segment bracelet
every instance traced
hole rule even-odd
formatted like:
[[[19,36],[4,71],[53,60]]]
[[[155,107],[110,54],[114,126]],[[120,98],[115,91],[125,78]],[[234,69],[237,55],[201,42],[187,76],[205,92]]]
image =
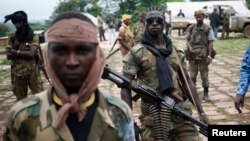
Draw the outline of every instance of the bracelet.
[[[206,56],[210,59],[212,59],[211,56]]]
[[[206,115],[206,113],[204,112],[199,115],[202,116]]]

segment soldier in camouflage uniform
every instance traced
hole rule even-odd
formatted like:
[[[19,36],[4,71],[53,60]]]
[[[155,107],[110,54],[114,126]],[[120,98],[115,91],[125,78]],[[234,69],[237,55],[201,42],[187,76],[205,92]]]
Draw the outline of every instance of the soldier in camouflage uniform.
[[[43,89],[42,81],[39,75],[39,67],[38,63],[39,59],[38,54],[38,44],[34,43],[39,43],[39,39],[37,35],[35,36],[27,21],[27,14],[23,11],[18,11],[14,13],[6,16],[5,17],[5,22],[11,20],[17,29],[14,35],[9,37],[9,46],[11,47],[7,47],[7,59],[9,59],[12,61],[11,68],[11,73],[12,87],[14,95],[17,97],[17,100],[27,97],[28,91],[28,86],[31,90],[32,94],[34,94],[42,91]]]
[[[145,13],[144,12],[140,12],[142,13],[139,13],[138,18],[138,20],[134,26],[133,31],[134,38],[135,42],[135,44],[139,43],[142,35],[143,34],[145,29],[144,22]]]
[[[35,95],[21,100],[12,107],[8,113],[5,123],[4,141],[93,141],[134,141],[134,124],[131,111],[127,104],[120,99],[114,96],[100,92],[97,87],[101,76],[105,61],[103,52],[99,46],[95,27],[92,21],[80,13],[74,12],[66,12],[59,15],[52,23],[46,33],[45,38],[47,45],[45,53],[45,67],[52,82],[52,86],[46,90]]]
[[[138,82],[147,85],[163,94],[173,97],[180,106],[187,112],[191,114],[192,112],[185,99],[179,84],[178,81],[178,75],[177,71],[181,68],[178,66],[177,57],[181,58],[182,67],[186,70],[184,59],[184,53],[182,49],[173,47],[170,38],[163,34],[164,24],[164,13],[153,7],[154,8],[150,8],[145,18],[145,31],[141,39],[141,43],[134,46],[123,60],[123,73],[127,78],[133,79],[133,84]],[[142,136],[143,141],[167,140],[174,141],[198,141],[199,139],[197,130],[191,122],[184,120],[164,107],[159,106],[159,104],[150,103],[145,99],[142,98],[141,103],[141,114],[140,119],[143,131]],[[187,70],[185,71],[188,82],[192,89],[194,96],[198,106],[199,113],[202,113],[201,120],[207,123],[208,121],[203,109],[195,88],[191,80],[188,76]],[[131,91],[126,88],[122,88],[121,93],[122,99],[128,103],[132,108]],[[154,50],[158,50],[164,58],[160,58],[154,54]],[[173,54],[175,50],[176,54]]]
[[[221,39],[227,39],[229,36],[230,29],[229,28],[230,22],[229,24],[230,12],[227,10],[225,8],[222,12],[223,21],[223,25],[222,30]]]
[[[187,43],[187,50],[190,54],[187,58],[189,61],[189,70],[190,76],[193,82],[196,84],[197,75],[199,70],[201,77],[202,81],[202,85],[204,89],[204,100],[206,101],[210,101],[209,94],[208,95],[209,85],[208,75],[209,71],[208,66],[211,62],[212,60],[211,53],[212,55],[213,45],[213,40],[216,40],[215,39],[212,28],[208,25],[206,25],[203,21],[205,15],[203,10],[197,10],[199,11],[195,11],[194,15],[196,19],[197,23],[197,24],[190,26],[187,31],[187,37],[186,35]]]

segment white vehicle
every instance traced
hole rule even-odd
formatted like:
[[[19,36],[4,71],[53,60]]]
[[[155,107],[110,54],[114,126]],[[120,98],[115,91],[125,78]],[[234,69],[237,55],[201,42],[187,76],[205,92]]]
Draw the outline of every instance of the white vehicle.
[[[224,9],[230,11],[230,32],[239,32],[243,33],[246,37],[250,38],[250,12],[246,5],[243,1],[208,1],[206,2],[168,2],[167,5],[167,10],[171,11],[172,15],[171,14],[172,19],[171,23],[172,25],[172,29],[181,29],[185,30],[191,25],[196,23],[196,21],[193,15],[196,10],[202,9],[204,10],[206,14],[206,18],[204,20],[205,23],[209,24],[209,22],[210,22],[208,18],[209,14],[213,11],[214,8],[216,8],[220,15],[221,10]],[[177,17],[176,16],[181,8],[184,14],[185,14],[185,18],[181,18]],[[220,29],[223,27],[219,27],[219,31],[221,31]]]

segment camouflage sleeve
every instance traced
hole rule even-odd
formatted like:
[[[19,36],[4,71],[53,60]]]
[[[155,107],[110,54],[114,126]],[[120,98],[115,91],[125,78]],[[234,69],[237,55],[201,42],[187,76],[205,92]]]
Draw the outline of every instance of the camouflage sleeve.
[[[135,76],[139,70],[140,69],[139,64],[140,63],[138,63],[140,59],[139,60],[140,56],[139,55],[140,53],[136,51],[136,49],[138,45],[136,45],[136,46],[132,48],[124,58],[123,61],[123,72],[127,73],[127,74]]]
[[[30,129],[30,127],[32,127],[30,123],[32,123],[32,125],[36,124],[35,122],[31,122],[28,120],[28,110],[27,108],[36,104],[39,102],[39,98],[32,96],[33,97],[28,97],[19,101],[13,106],[11,108],[7,113],[6,118],[4,124],[4,128],[3,141],[22,141],[25,139],[29,140],[32,135],[32,131],[36,131],[34,129]],[[35,113],[39,112],[37,108],[35,112]],[[26,127],[24,121],[26,121]]]
[[[242,61],[240,68],[240,76],[239,81],[237,87],[237,94],[245,96],[249,86],[250,74],[250,44],[246,51],[245,55]]]
[[[187,64],[186,63],[184,51],[181,47],[175,46],[178,56],[180,60],[180,62],[183,68],[187,68]]]
[[[185,39],[189,41],[191,37],[191,29],[194,27],[192,25],[188,27],[185,38],[187,38]]]
[[[123,141],[135,141],[135,137],[134,124],[133,116],[132,112],[130,108],[126,103],[122,101],[122,106],[119,107],[122,109],[120,109],[123,113],[124,114],[119,114],[119,116],[117,116],[120,120],[120,122],[115,124],[118,129],[119,133],[123,133],[121,135],[123,139]]]
[[[124,101],[119,98],[109,94],[105,93],[102,95],[104,95],[109,103],[113,105],[111,109],[112,111],[112,117],[114,117],[114,121],[117,132],[119,137],[122,138],[123,141],[135,141],[134,124],[133,116],[132,112],[130,108]]]

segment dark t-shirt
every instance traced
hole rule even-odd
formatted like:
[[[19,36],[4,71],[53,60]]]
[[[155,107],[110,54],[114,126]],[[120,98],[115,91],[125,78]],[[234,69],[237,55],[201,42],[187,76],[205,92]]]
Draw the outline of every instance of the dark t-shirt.
[[[180,17],[185,17],[184,13],[178,13],[177,16]]]
[[[109,28],[115,28],[115,25],[114,20],[108,20],[107,23]]]

